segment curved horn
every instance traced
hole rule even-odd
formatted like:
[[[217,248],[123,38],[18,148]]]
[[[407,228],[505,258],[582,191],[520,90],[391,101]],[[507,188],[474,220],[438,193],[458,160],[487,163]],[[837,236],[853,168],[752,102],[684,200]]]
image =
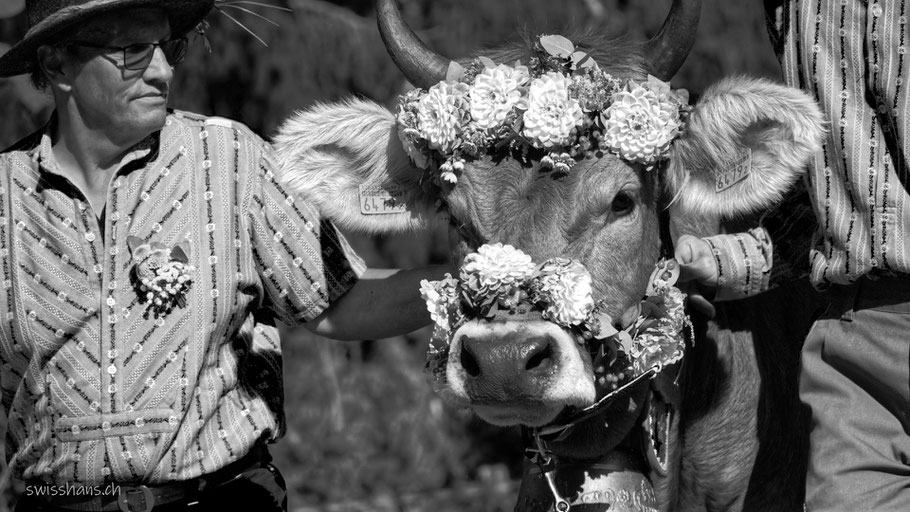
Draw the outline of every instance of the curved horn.
[[[386,47],[395,63],[409,81],[416,86],[422,88],[428,88],[445,79],[451,61],[429,49],[408,26],[396,4],[396,0],[377,0],[376,5],[379,30]]]
[[[685,61],[694,43],[701,10],[701,0],[673,0],[670,11],[659,32],[644,45],[645,60],[650,67],[653,75],[665,81],[669,81],[675,74]]]

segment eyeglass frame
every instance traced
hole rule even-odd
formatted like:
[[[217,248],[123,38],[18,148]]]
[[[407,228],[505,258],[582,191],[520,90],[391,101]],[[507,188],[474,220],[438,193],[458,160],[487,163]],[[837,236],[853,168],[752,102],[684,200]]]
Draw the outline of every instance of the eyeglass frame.
[[[183,37],[173,38],[157,42],[137,43],[125,46],[115,46],[103,45],[87,42],[71,41],[66,43],[66,46],[75,46],[101,50],[105,50],[111,52],[121,52],[123,58],[122,63],[123,68],[130,71],[140,71],[146,69],[154,57],[155,48],[161,48],[168,63],[172,66],[180,63],[185,59],[188,48],[188,37]],[[150,49],[144,58],[131,65],[127,65],[127,50],[137,47],[149,47]],[[173,61],[168,55],[168,51],[162,46],[169,43],[180,43],[179,49],[182,45],[182,50],[175,54]]]

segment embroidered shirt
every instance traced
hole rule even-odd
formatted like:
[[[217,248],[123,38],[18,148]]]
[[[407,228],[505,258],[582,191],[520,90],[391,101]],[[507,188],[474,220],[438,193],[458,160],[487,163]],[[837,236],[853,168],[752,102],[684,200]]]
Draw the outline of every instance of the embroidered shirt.
[[[910,169],[906,163],[910,152],[910,85],[905,80],[910,74],[907,1],[811,0],[778,0],[766,2],[770,36],[782,64],[784,80],[790,85],[803,89],[815,97],[830,124],[823,149],[814,159],[804,180],[818,221],[815,243],[809,254],[810,276],[815,287],[823,289],[835,283],[846,284],[868,273],[910,273]]]
[[[0,155],[0,264],[3,276],[0,298],[0,386],[8,420],[7,453],[16,476],[55,483],[158,482],[188,479],[215,470],[241,457],[262,438],[273,440],[283,432],[281,354],[274,319],[293,324],[312,320],[356,281],[364,266],[334,227],[305,202],[287,192],[274,176],[271,147],[244,126],[227,120],[171,112],[163,129],[127,155],[111,181],[101,222],[82,194],[57,171],[47,128]],[[138,280],[127,237],[172,248],[179,244],[186,249],[192,282],[178,305],[166,312],[152,306]]]

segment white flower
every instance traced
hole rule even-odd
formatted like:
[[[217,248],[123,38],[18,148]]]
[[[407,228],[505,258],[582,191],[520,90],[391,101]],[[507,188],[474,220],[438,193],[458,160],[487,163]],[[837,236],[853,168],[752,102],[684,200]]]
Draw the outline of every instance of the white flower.
[[[685,345],[681,334],[672,334],[662,329],[649,329],[634,338],[630,351],[630,356],[632,357],[635,374],[639,375],[656,366],[661,368],[679,361],[683,358]]]
[[[470,101],[470,112],[476,126],[482,129],[494,129],[501,126],[515,107],[522,108],[522,91],[521,87],[527,83],[530,77],[527,67],[523,66],[512,67],[502,64],[494,68],[486,68],[476,76],[469,93]]]
[[[670,286],[666,286],[659,289],[655,295],[661,299],[657,302],[667,315],[657,319],[656,323],[649,326],[635,338],[630,350],[636,374],[640,374],[655,366],[662,367],[676,362],[682,359],[685,349],[683,334],[688,318],[684,309],[685,294],[677,288]]]
[[[523,134],[528,137],[533,145],[539,148],[547,148],[559,145],[566,145],[570,143],[573,130],[582,124],[583,118],[583,113],[580,105],[576,99],[570,97],[568,88],[572,80],[558,73],[550,72],[535,79],[531,83],[528,95],[528,109],[524,115],[524,123]]]
[[[483,245],[474,253],[468,254],[462,264],[460,274],[462,285],[477,306],[511,294],[534,272],[534,264],[528,255],[510,245],[504,245],[497,243]]]
[[[460,137],[468,120],[469,106],[466,95],[469,87],[462,83],[454,83],[440,82],[429,89],[425,95],[418,102],[418,126],[423,136],[428,142],[431,148],[436,149],[445,154],[450,153],[460,144]]]
[[[588,271],[579,261],[555,258],[544,263],[538,271],[535,281],[537,300],[545,305],[545,315],[551,320],[563,326],[581,325],[594,307],[592,285],[592,279]]]
[[[400,97],[396,117],[398,128],[398,136],[406,152],[418,168],[427,168],[429,163],[429,156],[420,148],[425,148],[426,144],[418,127],[419,100],[425,95],[421,89],[413,89]]]
[[[420,292],[421,296],[426,302],[427,308],[434,323],[438,329],[450,333],[455,325],[456,318],[452,318],[452,314],[453,309],[457,310],[457,282],[450,274],[446,274],[444,279],[439,281],[434,281],[422,280],[420,283]]]
[[[626,161],[651,164],[661,159],[672,141],[678,135],[680,128],[679,108],[676,103],[643,86],[637,85],[631,85],[613,95],[613,104],[600,116],[605,127],[603,143]]]

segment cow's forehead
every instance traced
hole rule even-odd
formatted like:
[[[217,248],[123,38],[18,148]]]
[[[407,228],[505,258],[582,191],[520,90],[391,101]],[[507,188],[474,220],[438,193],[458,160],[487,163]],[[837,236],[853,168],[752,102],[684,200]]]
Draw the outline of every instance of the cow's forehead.
[[[553,256],[578,257],[567,252],[575,239],[586,235],[589,229],[596,229],[597,223],[591,218],[609,207],[618,193],[626,194],[641,207],[653,208],[655,200],[653,173],[629,165],[611,155],[579,161],[567,174],[538,166],[524,167],[512,159],[495,162],[487,158],[467,164],[458,182],[446,198],[450,212],[460,223],[468,224],[484,243],[498,242],[515,246],[540,261]]]

